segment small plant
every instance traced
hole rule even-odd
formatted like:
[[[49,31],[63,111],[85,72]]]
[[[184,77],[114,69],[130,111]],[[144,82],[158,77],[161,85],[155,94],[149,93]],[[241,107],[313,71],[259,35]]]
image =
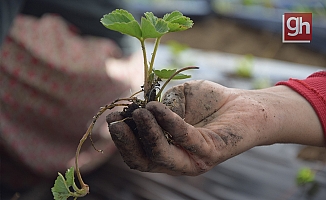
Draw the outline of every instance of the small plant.
[[[317,194],[318,191],[320,186],[318,182],[317,182],[315,178],[316,174],[316,171],[313,170],[305,167],[298,170],[297,174],[296,179],[297,186],[301,188],[304,195],[305,195],[310,198]]]
[[[252,78],[253,74],[253,61],[254,57],[250,54],[247,54],[241,59],[237,67],[236,68],[236,75],[243,78]]]
[[[171,57],[169,61],[169,65],[168,68],[179,68],[186,65],[192,65],[192,63],[189,58],[188,56],[187,61],[186,63],[183,59],[182,61],[182,54],[183,54],[190,48],[185,44],[183,44],[173,40],[171,40],[166,43],[170,53],[171,53]]]
[[[314,172],[309,168],[300,168],[302,169],[298,170],[296,179],[297,185],[302,186],[300,185],[305,185],[305,184],[313,182],[315,179],[315,172]]]
[[[174,11],[166,14],[161,18],[156,17],[152,12],[146,12],[141,19],[140,23],[136,21],[132,14],[125,10],[121,9],[117,9],[110,13],[103,16],[103,17],[100,21],[106,28],[137,38],[140,42],[144,60],[144,82],[141,90],[126,98],[118,99],[111,103],[100,108],[98,112],[94,117],[86,132],[80,141],[76,151],[75,162],[75,168],[71,167],[65,174],[65,178],[61,173],[59,173],[54,185],[51,189],[55,200],[63,200],[73,196],[74,199],[85,196],[89,193],[89,186],[83,182],[78,164],[78,159],[81,148],[86,139],[89,137],[95,150],[102,152],[102,150],[97,150],[94,145],[91,138],[92,130],[97,120],[106,110],[111,109],[117,106],[125,106],[121,115],[125,117],[124,121],[130,126],[133,126],[133,121],[131,115],[132,111],[138,108],[145,107],[146,104],[151,101],[160,101],[162,92],[170,80],[175,79],[183,79],[190,78],[190,75],[181,74],[180,72],[191,69],[198,69],[198,67],[186,67],[178,70],[176,69],[166,69],[158,70],[154,68],[154,62],[158,47],[162,36],[170,32],[174,32],[186,30],[193,26],[193,21],[178,11]],[[155,38],[155,45],[149,62],[148,63],[145,40],[149,38]],[[81,188],[77,187],[74,181],[74,169],[76,170],[76,174]],[[161,88],[160,83],[163,79],[167,79]],[[143,98],[138,98],[137,95],[143,92]]]
[[[267,77],[261,77],[263,78],[259,78],[253,81],[252,86],[253,89],[261,89],[269,87],[273,86],[272,85],[271,80]]]

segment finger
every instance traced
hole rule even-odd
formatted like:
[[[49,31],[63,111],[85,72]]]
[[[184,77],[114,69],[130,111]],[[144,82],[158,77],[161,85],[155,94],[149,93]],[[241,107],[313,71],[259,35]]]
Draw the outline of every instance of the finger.
[[[152,113],[156,120],[159,126],[163,128],[166,131],[170,133],[173,137],[173,139],[179,142],[183,142],[178,138],[183,138],[182,135],[184,135],[188,133],[191,126],[185,122],[182,118],[175,113],[173,112],[166,106],[161,103],[157,102],[150,102],[146,105],[146,109]]]
[[[163,131],[156,121],[154,116],[146,109],[141,108],[134,111],[133,114],[133,118],[137,126],[138,132],[141,137],[141,141],[147,156],[152,162],[150,171],[155,172],[162,172],[170,174],[175,174],[176,170],[180,175],[180,171],[187,169],[185,166],[189,166],[191,165],[187,159],[187,153],[179,148],[173,145],[169,144],[165,136]]]
[[[136,169],[142,171],[148,171],[149,160],[147,159],[145,154],[140,143],[136,137],[127,124],[121,121],[120,122],[112,123],[114,122],[109,123],[109,129],[112,139],[124,160],[127,165],[132,169]],[[109,121],[120,118],[114,114],[109,117]]]
[[[186,117],[185,116],[185,100],[184,91],[184,87],[183,85],[179,85],[174,87],[173,87],[170,89],[163,95],[162,102],[164,104],[171,110],[176,113],[182,118]]]
[[[186,122],[162,104],[158,102],[149,102],[146,107],[155,117],[158,124],[172,136],[173,144],[175,145],[170,145],[171,147],[182,148],[187,155],[179,155],[178,159],[183,160],[185,167],[181,170],[184,170],[184,173],[190,175],[195,174],[199,174],[207,171],[217,164],[225,160],[230,157],[234,156],[232,148],[227,151],[225,150],[228,145],[225,141],[225,137],[221,137],[228,133],[226,129],[223,133],[223,128],[218,132],[222,132],[220,136],[216,133],[214,129],[212,130],[205,127],[201,128],[196,128]],[[232,144],[236,144],[240,139],[235,137]],[[175,155],[173,150],[171,155]]]
[[[165,149],[169,145],[160,126],[157,123],[154,117],[148,110],[142,108],[135,110],[133,113],[133,118],[137,126],[138,133],[141,138],[140,139],[144,147],[144,150],[147,156],[151,159],[155,159],[160,153],[161,149]],[[159,148],[154,148],[154,147],[158,147]]]
[[[181,85],[175,86],[170,89],[163,95],[162,102],[164,104],[170,109],[177,114],[188,123],[194,125],[200,122],[207,117],[211,115],[219,109],[224,103],[226,98],[225,91],[225,87],[224,87],[213,82],[200,80],[195,80],[193,81],[189,81]]]
[[[194,125],[200,122],[217,111],[220,107],[224,103],[223,98],[225,96],[224,91],[224,87],[209,81],[198,80],[194,81],[191,81],[184,83],[184,92],[186,104],[185,109],[186,111],[184,120],[190,124]]]
[[[109,125],[110,125],[110,123],[122,120],[123,118],[121,114],[119,113],[121,112],[113,112],[111,113],[106,116],[106,120]]]
[[[174,143],[182,147],[191,153],[198,155],[203,155],[207,154],[207,139],[205,133],[210,130],[203,129],[199,130],[187,123],[181,118],[170,110],[164,105],[160,103],[156,102],[151,102],[147,104],[146,108],[154,115],[157,122],[160,127],[161,127],[171,135]]]

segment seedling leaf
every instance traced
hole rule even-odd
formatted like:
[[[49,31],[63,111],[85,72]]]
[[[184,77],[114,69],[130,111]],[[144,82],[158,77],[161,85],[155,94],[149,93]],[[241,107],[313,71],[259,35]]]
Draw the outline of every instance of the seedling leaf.
[[[164,69],[160,70],[154,70],[155,75],[156,75],[162,79],[168,79],[178,70],[176,69]],[[189,78],[191,77],[191,75],[187,75],[180,73],[176,75],[171,79],[173,80],[177,80]]]
[[[65,174],[66,182],[68,188],[72,186],[74,183],[74,169],[72,166],[71,168],[67,170]]]
[[[78,189],[74,181],[74,167],[72,167],[66,171],[65,176],[65,177],[60,173],[58,173],[58,176],[56,180],[55,181],[54,185],[51,189],[53,195],[55,200],[65,200],[69,198],[69,197],[73,197],[76,199],[78,198],[76,197],[81,197],[86,195],[88,191],[87,191],[83,189]],[[73,193],[71,190],[70,190],[71,186],[74,191]]]
[[[183,16],[183,14],[181,12],[177,11],[173,11],[172,13],[168,13],[163,16],[163,18],[165,21],[169,21],[172,22],[174,20],[179,18]]]
[[[51,188],[51,190],[53,194],[55,200],[65,200],[69,197],[71,196],[71,191],[70,193],[69,187],[65,179],[61,173],[58,173],[58,176],[56,180],[55,181],[54,187]],[[69,168],[67,171],[68,172]]]
[[[161,19],[156,17],[152,12],[146,12],[144,17],[141,18],[141,27],[142,35],[143,39],[150,38],[158,38],[162,36],[167,33],[168,33],[169,29],[167,22]]]
[[[105,27],[111,30],[117,31],[123,34],[129,35],[135,37],[139,39],[141,39],[142,35],[142,32],[139,24],[135,19],[132,14],[125,10],[121,9],[116,9],[110,13],[103,16],[100,21]]]
[[[169,30],[169,32],[174,32],[186,30],[192,27],[193,25],[193,21],[188,17],[184,16],[181,12],[177,11],[173,11],[172,13],[165,14],[163,18],[168,24]]]
[[[304,168],[300,169],[297,173],[296,181],[298,185],[303,185],[314,181],[315,179],[315,173],[309,168]]]

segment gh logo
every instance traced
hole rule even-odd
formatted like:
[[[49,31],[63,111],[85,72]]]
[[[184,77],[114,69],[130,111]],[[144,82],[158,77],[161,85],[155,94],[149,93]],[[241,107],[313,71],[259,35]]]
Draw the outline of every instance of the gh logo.
[[[282,17],[282,30],[283,34],[282,35],[283,43],[309,43],[312,39],[312,13],[285,13]]]

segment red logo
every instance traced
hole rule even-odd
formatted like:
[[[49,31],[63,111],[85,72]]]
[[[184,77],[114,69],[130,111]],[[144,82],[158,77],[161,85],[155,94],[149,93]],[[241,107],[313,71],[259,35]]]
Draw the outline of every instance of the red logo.
[[[282,42],[285,43],[309,43],[312,39],[312,13],[285,13],[282,17]]]

